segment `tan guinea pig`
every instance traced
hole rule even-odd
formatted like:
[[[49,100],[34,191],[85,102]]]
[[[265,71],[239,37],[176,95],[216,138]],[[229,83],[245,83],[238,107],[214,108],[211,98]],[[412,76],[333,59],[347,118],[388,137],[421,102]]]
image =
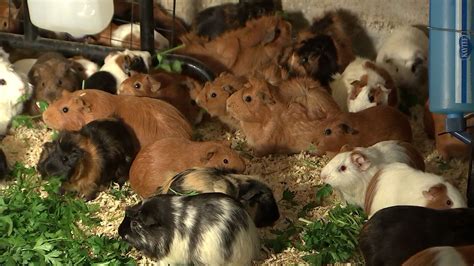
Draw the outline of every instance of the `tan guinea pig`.
[[[152,75],[139,73],[133,75],[121,83],[118,92],[119,95],[129,95],[154,98],[163,100],[171,104],[175,107],[194,125],[199,123],[202,119],[202,112],[194,100],[191,99],[189,89],[182,80],[184,77],[180,75],[163,72],[159,72]]]
[[[144,198],[153,194],[156,190],[167,182],[166,177],[170,178],[177,173],[193,167],[217,167],[230,169],[234,169],[238,173],[242,173],[245,169],[245,163],[238,153],[231,149],[228,142],[211,141],[205,142],[194,142],[186,139],[178,138],[168,138],[157,141],[141,150],[131,166],[129,179],[132,189]]]
[[[394,108],[387,106],[381,105],[372,107],[356,113],[341,112],[330,117],[321,123],[315,135],[314,144],[319,154],[323,154],[326,152],[337,152],[346,144],[357,147],[367,147],[379,142],[387,140],[399,140],[408,142],[412,142],[412,132],[410,124],[407,117],[399,111]]]
[[[62,130],[77,131],[83,126],[91,121],[116,115],[122,118],[126,124],[132,128],[138,139],[142,148],[159,139],[170,137],[178,137],[190,139],[192,130],[190,125],[178,110],[169,104],[161,100],[143,97],[123,96],[113,95],[103,91],[88,89],[72,92],[74,93],[63,92],[63,96],[48,107],[48,108],[43,114],[43,121],[50,127],[57,130]]]

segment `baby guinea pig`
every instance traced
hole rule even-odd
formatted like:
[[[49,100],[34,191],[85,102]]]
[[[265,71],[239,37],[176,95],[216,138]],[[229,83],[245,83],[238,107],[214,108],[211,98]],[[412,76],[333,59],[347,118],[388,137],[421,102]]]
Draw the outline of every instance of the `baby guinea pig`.
[[[269,186],[260,181],[258,177],[254,176],[236,174],[236,171],[231,169],[207,168],[192,168],[182,172],[169,179],[167,183],[160,187],[157,192],[161,194],[165,193],[170,194],[183,194],[192,192],[205,193],[217,192],[226,194],[240,201],[252,218],[257,227],[272,226],[279,217],[279,210],[272,191]]]
[[[415,254],[427,248],[439,246],[451,246],[474,245],[474,235],[472,229],[474,226],[474,209],[470,208],[466,208],[442,210],[436,210],[422,207],[410,206],[394,206],[378,211],[363,227],[359,236],[359,246],[365,260],[367,266],[372,266],[377,265],[398,266]],[[457,264],[446,264],[449,265],[459,265]],[[427,264],[417,264],[420,265],[429,265]]]
[[[236,170],[236,173],[242,173],[245,169],[245,163],[238,153],[230,148],[230,143],[220,141],[196,142],[180,138],[167,138],[155,142],[150,145],[146,146],[140,151],[132,165],[130,172],[130,184],[133,190],[141,196],[145,198],[153,194],[156,190],[167,182],[167,178],[170,178],[176,174],[192,167],[216,167]]]
[[[367,147],[381,141],[390,140],[398,140],[408,142],[412,142],[412,132],[410,124],[407,117],[399,111],[392,107],[379,105],[364,110],[356,113],[351,113],[343,112],[337,113],[324,120],[320,125],[313,143],[316,148],[318,153],[323,154],[328,151],[333,152],[338,152],[342,146],[347,144],[353,147]]]
[[[61,187],[61,192],[76,192],[81,196],[88,200],[94,199],[99,191],[113,181],[123,184],[127,178],[130,166],[138,150],[138,146],[135,137],[131,131],[120,119],[111,118],[109,119],[96,120],[87,124],[78,132],[61,132],[57,140],[46,144],[38,163],[38,170],[43,177],[54,176],[62,176],[66,178]]]
[[[457,247],[449,246],[431,247],[419,252],[412,256],[406,261],[401,266],[411,266],[428,265],[437,266],[452,265],[465,266],[474,265],[474,245],[469,245],[467,246],[459,246]]]
[[[164,72],[157,72],[152,75],[139,73],[135,74],[121,83],[118,92],[119,95],[132,95],[142,97],[149,97],[163,100],[171,104],[175,107],[194,125],[199,123],[202,119],[203,114],[195,101],[190,98],[190,88],[187,87],[187,83],[182,81],[183,78],[186,79],[188,78],[181,75]]]
[[[251,265],[253,260],[258,256],[260,249],[258,234],[251,218],[238,201],[222,193],[205,193],[192,196],[166,195],[156,195],[126,209],[124,218],[117,231],[122,238],[147,256],[159,260],[159,265]]]
[[[436,209],[445,209],[466,207],[465,200],[458,190],[441,176],[423,172],[413,168],[403,163],[393,163],[384,166],[373,176],[368,185],[365,197],[364,208],[366,213],[370,217],[379,210],[390,206],[401,205],[408,205],[419,206]]]
[[[4,179],[7,175],[9,171],[8,168],[8,164],[6,156],[2,149],[0,147],[0,180]]]
[[[346,145],[342,147],[341,152],[331,159],[326,166],[322,168],[320,176],[323,181],[341,192],[345,200],[349,203],[358,205],[364,207],[365,194],[369,183],[372,178],[384,165],[396,162],[404,163],[424,172],[425,166],[423,156],[418,152],[414,146],[406,142],[389,140],[391,141],[383,141],[366,148],[362,147],[351,148]]]

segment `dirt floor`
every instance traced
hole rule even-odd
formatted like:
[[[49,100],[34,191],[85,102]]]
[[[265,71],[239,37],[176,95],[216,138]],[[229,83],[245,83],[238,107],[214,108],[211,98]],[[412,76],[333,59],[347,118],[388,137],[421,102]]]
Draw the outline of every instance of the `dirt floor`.
[[[215,140],[226,139],[232,141],[232,147],[240,152],[245,159],[247,164],[246,174],[258,175],[270,185],[279,204],[281,217],[273,229],[284,229],[289,221],[297,221],[299,212],[304,205],[314,199],[316,186],[321,185],[320,170],[327,161],[326,157],[317,158],[303,153],[290,156],[284,155],[273,155],[260,158],[254,157],[246,143],[244,137],[240,131],[232,133],[227,131],[218,121],[208,121],[196,127],[195,138],[202,140]],[[411,121],[415,139],[414,144],[424,155],[428,171],[445,176],[450,181],[464,193],[466,189],[466,177],[468,169],[468,164],[459,160],[443,161],[434,149],[434,144],[433,140],[428,139],[423,130],[422,115],[423,111],[422,106],[416,106],[411,109],[412,114]],[[33,130],[23,127],[11,130],[10,134],[3,139],[1,146],[7,155],[9,161],[12,165],[16,161],[22,162],[26,165],[34,166],[39,158],[42,144],[50,139],[52,131],[46,128],[42,122],[38,122]],[[125,207],[137,202],[141,199],[126,186],[121,189],[117,186],[113,186],[99,195],[92,203],[100,204],[99,216],[103,220],[100,226],[96,228],[94,233],[117,237],[117,229],[123,217]],[[260,260],[255,264],[301,264],[305,262],[301,259],[303,253],[294,248],[290,248],[280,253],[275,254],[267,248],[263,248]],[[328,200],[324,201],[323,206],[318,206],[309,211],[306,219],[311,220],[323,217],[334,206],[342,202],[337,192]],[[281,198],[285,189],[296,192],[294,199],[298,204],[286,204]],[[152,264],[153,261],[140,255],[135,249],[129,254],[137,259],[138,264],[143,265]],[[259,231],[262,239],[274,237],[270,231],[271,227]],[[120,193],[123,197],[117,197],[116,193]],[[356,257],[352,262],[359,261]]]

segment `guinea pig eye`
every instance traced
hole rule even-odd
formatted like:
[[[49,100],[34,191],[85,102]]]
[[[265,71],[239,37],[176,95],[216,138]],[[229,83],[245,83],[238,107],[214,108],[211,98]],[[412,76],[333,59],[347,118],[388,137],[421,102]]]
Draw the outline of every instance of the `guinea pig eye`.
[[[339,171],[342,172],[343,172],[347,169],[345,165],[341,165],[339,168]]]
[[[300,64],[304,64],[308,62],[308,57],[302,57],[300,60]]]
[[[57,83],[58,86],[61,86],[62,84],[62,80],[58,80]]]
[[[327,128],[329,129],[325,129],[324,134],[325,135],[331,135],[332,132],[331,129]]]
[[[68,107],[63,107],[62,111],[63,113],[67,113],[69,111]]]
[[[65,155],[62,159],[62,163],[63,161],[64,163],[68,161],[68,157],[66,156]]]
[[[135,227],[134,228],[138,227],[138,222],[134,220],[132,220],[131,223],[131,227]]]
[[[446,203],[448,206],[452,206],[453,202],[451,200],[447,200]]]
[[[138,82],[137,82],[133,84],[133,87],[136,89],[140,89],[141,88],[141,84]]]
[[[44,81],[43,83],[42,81],[41,86],[44,87],[45,85]]]
[[[251,102],[252,101],[252,97],[250,96],[246,96],[245,99],[246,102]]]
[[[217,94],[216,93],[212,93],[211,96],[213,98],[217,97]]]
[[[370,95],[369,98],[368,96],[369,102],[373,103],[375,99],[373,95]]]
[[[224,159],[223,162],[224,164],[228,164],[228,160],[226,159]]]
[[[0,79],[0,85],[3,85],[1,86],[6,85],[6,83],[5,79]]]

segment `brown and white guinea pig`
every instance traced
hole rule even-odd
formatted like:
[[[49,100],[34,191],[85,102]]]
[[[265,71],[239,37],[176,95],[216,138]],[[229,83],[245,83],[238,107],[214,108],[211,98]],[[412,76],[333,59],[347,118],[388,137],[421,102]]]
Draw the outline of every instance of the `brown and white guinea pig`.
[[[231,149],[230,143],[219,141],[195,142],[190,140],[179,138],[167,138],[155,142],[143,148],[137,156],[130,170],[130,184],[133,190],[141,196],[145,198],[153,194],[158,188],[162,186],[174,175],[187,169],[194,167],[216,167],[236,170],[237,173],[242,173],[245,169],[245,163],[238,153]]]
[[[334,76],[334,80],[330,84],[332,91],[332,95],[342,110],[352,112],[356,112],[378,105],[388,105],[396,107],[398,103],[398,90],[395,86],[393,80],[388,72],[371,61],[365,58],[357,57],[354,61],[349,64],[341,75],[338,74]]]
[[[21,10],[15,6],[15,4],[10,0],[5,0],[0,2],[0,31],[4,32],[15,33],[20,33],[21,30],[20,23],[21,16],[20,15]]]
[[[384,166],[372,177],[368,185],[365,197],[364,208],[366,213],[370,217],[378,211],[384,208],[397,205],[406,205],[419,206],[436,209],[462,208],[467,206],[465,200],[458,190],[441,176],[420,171],[409,166],[403,163],[393,163]]]
[[[178,74],[176,74],[163,71],[161,72],[156,72],[152,75],[139,73],[135,74],[123,81],[119,88],[118,93],[120,95],[129,95],[154,98],[163,100],[171,104],[175,107],[194,125],[198,124],[202,119],[203,113],[195,101],[191,99],[190,92],[190,88],[187,87],[187,82],[183,82],[183,80],[188,78]]]
[[[376,62],[386,69],[390,74],[394,80],[397,87],[405,89],[418,90],[423,87],[427,80],[428,68],[428,37],[422,30],[412,26],[403,26],[394,30],[382,43],[377,55]],[[426,95],[427,91],[421,92]]]
[[[367,147],[381,141],[390,140],[399,140],[411,143],[413,138],[410,124],[407,117],[402,113],[394,108],[389,106],[379,105],[361,111],[356,113],[343,112],[337,113],[320,123],[315,135],[314,144],[318,153],[323,154],[326,152],[337,152],[346,144],[353,147]]]
[[[437,210],[428,208],[413,206],[395,206],[379,210],[363,227],[359,236],[359,245],[367,266],[378,265],[385,265],[390,266],[400,265],[418,252],[430,247],[443,246],[451,246],[474,245],[474,236],[472,228],[474,228],[474,209],[470,208],[463,208],[443,210]]]
[[[64,91],[72,92],[81,88],[81,74],[76,71],[76,62],[69,60],[59,53],[53,52],[48,52],[41,55],[33,66],[28,74],[29,79],[34,88],[32,97],[28,104],[30,114],[36,114],[40,111],[36,104],[37,101],[45,101],[49,104],[61,97],[61,93]]]
[[[248,22],[245,27],[227,32],[216,38],[210,41],[191,33],[181,36],[181,40],[185,46],[175,52],[178,53],[192,56],[206,64],[217,74],[226,71],[239,76],[244,76],[272,62],[281,62],[291,48],[291,24],[279,16],[265,16]]]
[[[81,74],[83,80],[85,80],[95,73],[99,70],[99,67],[96,63],[89,60],[84,57],[80,56],[75,56],[71,58],[68,59],[78,63],[76,66],[76,71]]]
[[[215,80],[206,82],[204,86],[200,88],[197,86],[191,91],[197,104],[204,109],[213,117],[218,117],[220,121],[227,125],[231,129],[238,129],[238,121],[231,117],[226,108],[227,99],[235,92],[243,87],[247,80],[245,77],[239,77],[229,73],[223,72]]]
[[[0,180],[4,179],[8,174],[9,170],[8,166],[8,162],[5,154],[3,150],[3,149],[0,148]]]
[[[352,48],[352,41],[345,29],[344,22],[339,10],[326,12],[322,17],[316,18],[311,26],[308,30],[301,32],[298,38],[298,42],[289,60],[289,65],[290,71],[301,76],[309,76],[319,81],[324,85],[328,85],[331,80],[333,75],[337,73],[342,73],[346,67],[355,57]]]
[[[465,246],[459,246],[455,247],[451,246],[447,246],[431,247],[419,252],[412,256],[401,265],[403,266],[417,266],[421,265],[442,266],[456,265],[463,266],[467,266],[474,265],[474,245],[469,245]]]
[[[111,45],[117,47],[126,47],[129,49],[140,49],[141,47],[140,28],[140,24],[122,24],[112,31],[112,36]],[[155,30],[154,31],[154,49],[159,50],[165,49],[169,47],[169,41],[162,35]]]
[[[119,119],[111,118],[93,121],[87,124],[77,132],[72,132],[62,131],[59,135],[58,139],[49,144],[47,144],[40,157],[38,164],[38,169],[43,177],[58,176],[63,176],[66,180],[62,183],[61,192],[76,192],[82,197],[88,200],[94,199],[99,191],[113,181],[123,184],[128,177],[130,166],[138,150],[138,144],[134,135],[127,125]]]
[[[84,87],[86,89],[99,89],[114,94],[116,94],[121,83],[130,76],[132,71],[143,73],[148,73],[151,65],[151,56],[149,52],[145,51],[136,51],[127,49],[123,51],[112,52],[104,59],[104,63],[98,72],[95,73],[85,80]]]
[[[122,238],[147,256],[158,260],[160,265],[251,265],[253,260],[257,258],[260,248],[258,233],[252,219],[239,202],[231,197],[221,193],[205,193],[192,196],[168,195],[156,195],[126,209],[124,218],[117,231]]]
[[[61,98],[51,104],[43,114],[43,121],[50,127],[57,130],[78,130],[88,123],[94,120],[115,116],[122,118],[125,123],[132,128],[140,143],[140,147],[144,147],[160,139],[170,137],[178,137],[190,139],[192,130],[190,125],[179,111],[171,105],[161,100],[144,97],[125,96],[115,95],[99,90],[81,90],[71,93],[65,92]]]
[[[157,193],[162,194],[184,194],[192,192],[201,193],[209,193],[213,192],[226,194],[240,201],[252,218],[257,227],[271,226],[280,218],[278,207],[270,187],[261,181],[255,176],[236,174],[235,170],[230,169],[208,168],[192,168],[182,172],[169,179],[168,182],[158,189]]]
[[[372,178],[384,165],[396,162],[404,163],[422,171],[426,168],[422,155],[418,152],[414,146],[406,142],[389,140],[380,142],[366,148],[362,147],[358,147],[354,148],[345,146],[341,149],[341,152],[331,159],[326,166],[322,168],[320,176],[323,181],[341,192],[345,200],[349,203],[358,205],[364,207],[365,194],[369,183]]]

